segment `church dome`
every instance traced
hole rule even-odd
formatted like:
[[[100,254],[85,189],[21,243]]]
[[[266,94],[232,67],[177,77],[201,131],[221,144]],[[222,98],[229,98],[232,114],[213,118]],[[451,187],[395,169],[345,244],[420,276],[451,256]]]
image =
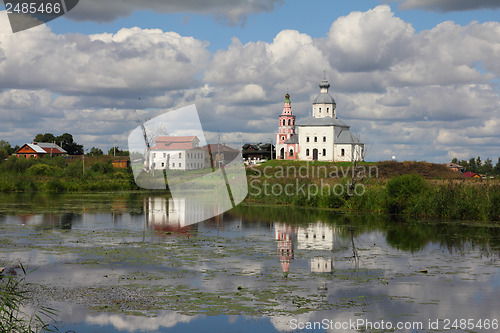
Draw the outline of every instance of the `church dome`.
[[[334,99],[330,94],[326,93],[321,93],[321,94],[317,96],[313,102],[313,104],[332,104],[336,105],[336,103]]]
[[[331,104],[336,105],[336,103],[333,97],[328,93],[328,89],[331,87],[329,83],[325,78],[319,85],[321,93],[317,96],[313,102],[313,104]]]

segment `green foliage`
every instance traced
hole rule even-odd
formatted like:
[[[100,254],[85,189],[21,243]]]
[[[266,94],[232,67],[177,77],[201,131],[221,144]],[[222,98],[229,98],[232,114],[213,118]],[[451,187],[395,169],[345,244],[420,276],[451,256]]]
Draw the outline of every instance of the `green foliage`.
[[[92,147],[87,155],[90,156],[101,156],[105,154],[103,152],[100,148]]]
[[[122,150],[118,147],[113,147],[108,150],[108,155],[113,156],[130,156],[129,151]]]
[[[38,163],[40,164],[35,164],[31,166],[26,170],[26,174],[28,175],[37,176],[52,176],[60,174],[61,169],[59,167],[46,164]]]
[[[23,312],[23,306],[29,299],[25,290],[23,290],[25,282],[25,275],[27,274],[25,268],[21,265],[23,276],[20,278],[13,276],[0,275],[0,332],[30,333],[41,332],[54,332],[50,325],[45,323],[41,316],[44,316],[48,319],[53,320],[55,315],[55,310],[47,307],[40,308],[37,313],[30,316]]]
[[[426,182],[422,176],[411,174],[413,175],[402,175],[389,180],[386,187],[387,193],[387,211],[391,214],[398,214],[405,213],[406,210],[409,209],[414,202],[426,189]]]
[[[488,216],[491,221],[500,221],[500,189],[498,186],[495,191],[491,191],[490,195],[489,196],[490,203],[489,207]]]
[[[61,135],[56,137],[50,133],[46,133],[44,134],[37,134],[33,141],[38,142],[44,142],[55,143],[59,145],[70,155],[83,155],[83,146],[75,143],[72,135],[68,133],[65,133]]]
[[[109,174],[114,172],[115,170],[110,160],[103,162],[97,162],[92,165],[90,169],[94,172],[96,173],[105,174]]]

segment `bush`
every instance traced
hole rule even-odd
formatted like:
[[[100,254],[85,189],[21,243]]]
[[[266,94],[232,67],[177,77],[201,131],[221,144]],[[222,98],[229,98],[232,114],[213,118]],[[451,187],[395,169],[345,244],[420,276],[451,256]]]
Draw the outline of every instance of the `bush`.
[[[489,198],[490,203],[489,208],[488,216],[491,221],[500,221],[500,188],[498,187],[497,187],[493,189],[492,188]]]
[[[46,164],[40,164],[35,164],[29,167],[26,171],[27,175],[38,176],[54,176],[59,175],[61,170],[59,167],[55,166],[51,166]]]
[[[407,209],[411,207],[415,200],[427,190],[427,186],[424,178],[419,175],[412,174],[410,175],[404,175],[398,176],[388,181],[386,188],[387,194],[387,204],[386,209],[391,214],[397,214],[408,213]]]
[[[90,169],[94,172],[96,173],[103,174],[107,174],[114,173],[115,170],[110,160],[103,162],[97,162],[92,165]]]

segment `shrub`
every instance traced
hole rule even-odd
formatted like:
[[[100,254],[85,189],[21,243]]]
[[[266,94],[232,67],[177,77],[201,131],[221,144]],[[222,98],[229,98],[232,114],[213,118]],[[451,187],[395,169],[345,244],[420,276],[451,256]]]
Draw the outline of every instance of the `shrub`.
[[[59,167],[38,163],[40,164],[35,164],[29,167],[26,171],[27,175],[38,176],[56,176],[60,174],[61,169]]]
[[[412,205],[413,201],[425,192],[427,188],[426,183],[423,177],[419,175],[412,174],[410,175],[404,175],[398,176],[388,181],[386,188],[387,194],[387,211],[392,214],[399,214],[403,213]]]

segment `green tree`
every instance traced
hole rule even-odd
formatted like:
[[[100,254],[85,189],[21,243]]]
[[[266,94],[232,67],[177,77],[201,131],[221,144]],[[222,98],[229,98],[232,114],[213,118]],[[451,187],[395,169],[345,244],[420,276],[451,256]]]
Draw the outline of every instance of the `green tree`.
[[[121,150],[117,145],[116,149],[114,148],[110,148],[108,151],[108,155],[113,156],[113,155],[118,156],[129,156],[129,151]]]
[[[457,157],[453,158],[451,162],[457,164],[459,163],[457,158],[455,158]]]
[[[495,166],[495,167],[493,171],[496,175],[500,175],[500,157],[499,157],[496,165]]]
[[[100,148],[92,147],[88,153],[87,155],[90,156],[101,156],[105,154],[103,152]]]
[[[48,143],[48,142],[52,143],[57,141],[55,136],[53,134],[49,133],[44,133],[46,134],[37,134],[34,139],[33,141],[36,142],[43,142]]]
[[[80,145],[75,142],[74,143],[73,137],[72,135],[68,133],[64,133],[56,138],[56,142],[60,143],[62,148],[67,151],[68,155],[82,155],[83,153],[83,145]]]
[[[492,160],[489,158],[487,158],[483,165],[480,168],[480,173],[487,174],[485,175],[489,175],[493,174],[493,167]]]
[[[56,137],[50,133],[46,133],[44,134],[37,134],[34,140],[36,142],[46,142],[55,143],[65,150],[70,155],[83,155],[83,145],[80,145],[74,142],[72,134],[66,133]]]
[[[473,158],[471,158],[468,163],[467,170],[471,172],[477,172],[476,160]]]

